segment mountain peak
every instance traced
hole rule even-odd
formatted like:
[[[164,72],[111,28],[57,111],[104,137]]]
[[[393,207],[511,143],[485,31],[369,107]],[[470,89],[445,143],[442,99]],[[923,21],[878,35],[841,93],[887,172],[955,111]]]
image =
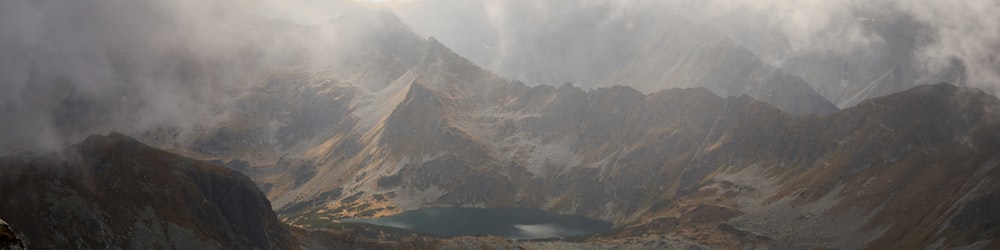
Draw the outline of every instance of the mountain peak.
[[[950,83],[942,82],[943,83],[920,85],[901,92],[871,99],[864,101],[855,107],[872,106],[888,106],[897,107],[897,110],[906,110],[908,106],[917,103],[924,105],[933,104],[951,106],[965,112],[970,108],[979,109],[998,105],[1000,102],[996,97],[988,94],[978,89],[954,85]]]
[[[112,144],[125,143],[137,143],[138,141],[133,138],[121,133],[117,132],[111,132],[106,135],[94,134],[89,136],[80,143],[80,145],[91,146],[95,146]]]

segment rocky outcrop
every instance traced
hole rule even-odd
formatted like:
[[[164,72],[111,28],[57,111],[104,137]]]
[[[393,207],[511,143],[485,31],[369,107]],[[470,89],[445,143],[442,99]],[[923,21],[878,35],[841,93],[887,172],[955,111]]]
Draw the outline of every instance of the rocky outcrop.
[[[0,249],[7,250],[20,250],[27,249],[26,246],[25,241],[21,235],[16,231],[4,220],[0,219]]]
[[[43,156],[2,158],[0,164],[6,171],[0,175],[0,215],[21,227],[25,235],[31,239],[32,247],[66,249],[117,247],[135,249],[165,248],[202,249],[287,249],[299,247],[297,242],[275,216],[267,199],[246,176],[223,167],[206,164],[147,146],[121,134],[112,134],[105,136],[92,136],[65,152]]]

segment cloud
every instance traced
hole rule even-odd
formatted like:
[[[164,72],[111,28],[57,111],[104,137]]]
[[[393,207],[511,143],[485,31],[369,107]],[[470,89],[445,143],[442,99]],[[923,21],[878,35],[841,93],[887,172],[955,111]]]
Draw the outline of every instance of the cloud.
[[[657,13],[661,17],[679,16],[697,23],[706,24],[742,43],[764,61],[780,67],[790,58],[812,57],[830,61],[844,60],[861,67],[850,84],[859,85],[843,88],[839,78],[812,84],[832,84],[821,89],[851,92],[862,88],[886,72],[895,70],[894,79],[900,82],[890,88],[899,91],[913,85],[953,80],[954,71],[964,70],[965,84],[1000,93],[997,56],[1000,25],[996,18],[999,3],[993,0],[943,1],[877,0],[779,0],[635,1],[595,0],[573,1],[533,1],[511,0],[489,1],[419,0],[389,7],[418,31],[429,36],[434,36],[474,62],[513,78],[524,78],[503,69],[504,62],[520,60],[526,55],[515,53],[517,47],[532,46],[554,41],[561,46],[555,49],[573,50],[573,43],[559,43],[559,39],[588,39],[584,28],[563,34],[557,33],[583,25],[600,28],[601,22],[634,18],[640,13]],[[575,61],[567,61],[565,65],[553,66],[545,71],[569,70],[568,76],[555,76],[567,79],[541,82],[558,84],[564,81],[576,81],[571,76],[592,72],[588,69],[574,71]],[[822,65],[830,75],[839,74],[843,63],[829,63],[837,66]],[[654,19],[641,21],[655,24],[672,22]],[[588,19],[599,23],[587,24]]]
[[[953,58],[962,61],[967,68],[970,82],[980,87],[994,88],[1000,83],[996,70],[1000,65],[996,57],[1000,44],[1000,26],[995,13],[1000,10],[1000,2],[989,0],[953,1],[919,1],[897,0],[864,1],[844,0],[838,1],[800,0],[713,0],[708,7],[720,15],[751,14],[762,18],[770,26],[776,27],[787,38],[792,50],[828,50],[840,52],[869,48],[885,42],[883,35],[872,29],[872,23],[898,16],[906,16],[921,26],[920,33],[908,39],[919,40],[925,39],[916,52],[919,58],[919,64],[928,74],[951,67]],[[910,27],[895,27],[901,29]]]
[[[662,20],[644,19],[634,23],[625,22],[638,13],[662,13],[663,17],[678,16],[709,25],[743,43],[766,61],[780,65],[785,59],[804,54],[840,54],[872,61],[894,42],[913,40],[912,57],[885,56],[890,60],[911,60],[920,75],[932,76],[942,71],[962,69],[965,83],[996,93],[1000,92],[1000,60],[996,59],[1000,42],[1000,25],[994,14],[1000,12],[1000,4],[991,0],[950,1],[862,0],[786,0],[626,1],[622,0],[544,1],[510,0],[497,1],[417,0],[359,4],[349,0],[230,1],[214,0],[47,0],[9,0],[0,2],[0,100],[0,148],[53,149],[76,139],[70,137],[114,130],[124,132],[141,131],[157,127],[206,127],[226,118],[232,104],[266,74],[291,64],[321,72],[358,59],[344,54],[358,53],[366,33],[385,28],[373,8],[384,8],[398,15],[418,33],[434,37],[485,68],[495,68],[525,55],[511,52],[518,46],[539,46],[548,53],[569,53],[576,60],[585,60],[587,55],[567,40],[586,38],[586,27],[608,25],[656,27]],[[920,30],[901,39],[884,34],[894,29],[875,26],[880,20],[896,19],[911,23]],[[601,69],[574,69],[573,61],[549,66],[548,71],[565,70],[567,76],[593,74]],[[600,53],[614,53],[615,48],[601,48]],[[565,27],[573,32],[558,33]]]
[[[841,51],[848,51],[858,46],[865,46],[878,40],[874,35],[865,31],[861,23],[866,20],[862,17],[856,16],[853,10],[862,4],[856,1],[848,0],[831,1],[823,0],[766,0],[762,1],[744,0],[714,0],[705,2],[704,11],[705,15],[717,17],[748,16],[756,18],[760,21],[752,24],[759,26],[756,30],[775,29],[784,35],[792,51],[824,50]]]
[[[952,1],[919,1],[897,0],[861,1],[848,0],[824,1],[766,0],[762,1],[740,0],[710,0],[706,8],[718,18],[707,21],[712,22],[735,16],[751,16],[761,21],[755,22],[742,19],[743,25],[754,25],[760,27],[773,27],[787,40],[789,51],[770,54],[757,50],[762,57],[773,57],[775,62],[780,63],[782,59],[807,54],[820,55],[837,54],[861,64],[883,64],[880,72],[868,72],[872,78],[882,75],[886,68],[914,68],[909,76],[894,75],[903,82],[902,87],[946,81],[981,88],[996,95],[1000,93],[1000,61],[996,58],[1000,47],[1000,23],[994,14],[1000,12],[1000,2],[990,0]],[[863,79],[859,84],[865,84],[876,79]],[[723,21],[723,26],[734,24]]]
[[[280,5],[270,1],[174,0],[168,1],[146,0],[125,1],[119,0],[0,0],[0,121],[0,149],[22,151],[53,150],[93,133],[144,131],[160,127],[187,129],[208,126],[225,119],[233,103],[264,76],[284,67],[295,65],[315,65],[314,70],[331,67],[339,53],[350,50],[354,39],[337,39],[344,35],[357,35],[367,26],[342,24],[362,17],[336,18],[356,7],[348,1],[285,1]],[[303,20],[314,23],[295,23],[278,19]]]
[[[1000,12],[1000,2],[984,0],[976,1],[897,1],[898,7],[911,15],[916,19],[932,27],[931,32],[932,42],[919,50],[921,64],[927,71],[937,71],[950,67],[953,59],[959,59],[965,68],[969,84],[978,87],[982,88],[995,94],[1000,93],[1000,60],[997,55],[1000,51],[1000,22],[996,15]]]
[[[0,114],[5,122],[0,127],[0,140],[8,146],[15,145],[25,150],[36,148],[52,149],[62,144],[61,134],[80,132],[98,127],[127,130],[138,124],[189,124],[199,122],[219,111],[208,105],[208,100],[224,99],[234,93],[228,92],[230,84],[245,81],[242,76],[255,66],[235,60],[248,49],[247,37],[233,30],[247,23],[240,3],[226,4],[216,1],[125,1],[107,0],[51,1],[11,0],[0,3],[0,64],[0,106]]]

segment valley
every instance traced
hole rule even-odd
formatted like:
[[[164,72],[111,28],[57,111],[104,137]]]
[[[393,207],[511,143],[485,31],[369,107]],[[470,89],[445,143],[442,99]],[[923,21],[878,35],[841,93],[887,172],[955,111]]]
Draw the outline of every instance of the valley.
[[[961,43],[963,50],[931,66],[927,61],[948,53],[937,36],[952,27],[925,22],[931,10],[897,4],[885,12],[860,3],[832,15],[857,15],[810,24],[837,24],[807,38],[846,38],[843,44],[861,47],[817,49],[825,43],[797,41],[783,23],[749,27],[768,20],[733,20],[687,9],[707,7],[696,4],[584,2],[561,8],[515,1],[494,3],[466,2],[465,8],[482,16],[420,16],[419,6],[438,6],[436,0],[374,2],[337,0],[300,10],[296,4],[252,3],[238,7],[212,2],[212,11],[201,11],[201,2],[139,3],[116,7],[123,11],[97,11],[104,0],[87,0],[85,11],[68,14],[58,5],[22,2],[0,4],[0,34],[21,34],[0,38],[0,69],[3,91],[0,98],[0,220],[0,248],[83,249],[915,249],[1000,249],[1000,169],[1000,106],[987,63],[966,53],[982,45]],[[467,19],[457,34],[440,31],[459,17]],[[755,18],[763,10],[750,8],[745,14]],[[18,25],[45,23],[29,30]]]

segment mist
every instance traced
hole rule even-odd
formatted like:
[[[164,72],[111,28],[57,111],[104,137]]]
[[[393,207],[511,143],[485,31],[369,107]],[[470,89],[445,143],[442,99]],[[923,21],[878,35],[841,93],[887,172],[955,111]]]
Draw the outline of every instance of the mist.
[[[249,81],[260,64],[239,58],[251,54],[252,39],[245,33],[234,31],[247,24],[239,4],[223,7],[222,2],[176,1],[169,2],[92,0],[88,1],[29,1],[13,0],[0,3],[0,33],[4,34],[0,40],[0,55],[3,109],[0,114],[4,119],[0,140],[7,146],[19,146],[26,150],[55,148],[64,143],[63,136],[95,129],[129,131],[163,125],[187,126],[211,120],[224,110],[221,106],[225,99],[238,95],[239,82]]]
[[[750,0],[672,1],[480,1],[425,0],[421,1],[397,1],[384,4],[421,34],[433,36],[474,62],[505,76],[536,84],[558,84],[572,82],[585,87],[601,86],[600,80],[578,78],[572,69],[587,68],[590,60],[555,60],[537,64],[519,57],[541,52],[535,44],[555,41],[562,50],[604,51],[603,42],[594,40],[616,35],[630,35],[621,39],[642,40],[649,33],[678,30],[677,24],[692,29],[709,28],[749,49],[764,62],[803,77],[815,89],[842,108],[851,106],[863,99],[905,90],[916,85],[946,82],[975,87],[997,94],[1000,74],[995,52],[1000,46],[1000,23],[995,20],[1000,4],[990,0],[952,2],[891,0],[871,1],[840,0],[836,1]],[[629,24],[626,29],[642,29],[637,36],[627,30],[617,34],[604,29],[612,22],[646,22]],[[560,74],[560,67],[549,73],[531,72],[539,64],[558,64],[572,73]],[[678,17],[691,23],[677,22]]]
[[[1000,3],[988,0],[949,2],[891,0],[873,1],[714,0],[710,1],[524,1],[520,0],[488,1],[430,0],[387,1],[307,0],[283,1],[247,0],[229,1],[12,0],[0,2],[0,125],[0,150],[5,151],[51,151],[93,133],[119,132],[136,133],[165,128],[180,136],[228,120],[236,100],[247,95],[267,75],[286,70],[317,72],[365,86],[366,79],[338,71],[366,56],[360,48],[371,33],[388,28],[385,19],[395,15],[422,37],[434,37],[471,61],[503,76],[533,84],[561,84],[568,82],[585,88],[622,84],[653,90],[678,85],[612,81],[618,63],[642,57],[646,42],[666,30],[707,29],[747,49],[764,63],[800,76],[821,94],[843,108],[872,97],[903,90],[916,85],[945,81],[979,88],[996,95],[1000,90],[1000,64],[995,53],[1000,46],[1000,25],[994,13],[1000,13]],[[532,57],[540,52],[551,57]]]
[[[116,0],[50,1],[13,0],[0,2],[0,86],[0,119],[0,148],[4,152],[28,152],[56,150],[89,134],[113,131],[132,133],[163,129],[172,134],[190,133],[228,119],[233,104],[266,75],[291,68],[319,71],[335,68],[345,51],[351,51],[369,27],[357,23],[372,22],[371,10],[348,1],[211,1],[189,0],[167,1],[120,1]]]

